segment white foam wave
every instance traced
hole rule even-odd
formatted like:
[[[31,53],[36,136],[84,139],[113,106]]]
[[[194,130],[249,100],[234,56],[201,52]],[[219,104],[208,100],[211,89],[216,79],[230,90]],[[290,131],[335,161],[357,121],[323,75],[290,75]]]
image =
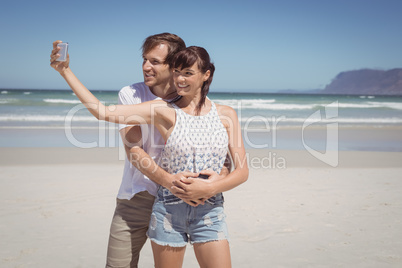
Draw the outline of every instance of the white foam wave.
[[[261,100],[263,99],[240,100],[232,99],[226,100],[220,99],[216,99],[215,102],[219,104],[226,105],[230,106],[236,109],[247,109],[270,110],[309,110],[322,108],[327,107],[335,107],[349,109],[356,109],[379,108],[389,108],[393,109],[402,110],[402,103],[393,103],[375,102],[371,101],[360,103],[352,103],[334,102],[329,104],[311,103],[299,104],[301,103],[277,103],[276,99]]]
[[[373,102],[369,102],[370,104],[377,105],[375,104],[380,105],[381,108],[388,108],[398,110],[402,110],[402,103],[392,102],[383,102],[379,103]]]
[[[269,110],[309,110],[313,109],[317,107],[317,104],[281,104],[277,103],[279,104],[274,104],[268,105],[264,107],[260,107],[261,110],[261,108]]]
[[[213,101],[222,105],[232,106],[235,109],[247,109],[270,110],[303,110],[308,109],[308,110],[312,109],[318,105],[315,104],[286,104],[276,103],[276,99],[269,99],[265,100],[261,99],[255,99],[239,100],[233,99],[225,100],[217,99]]]
[[[230,106],[236,109],[246,109],[250,110],[254,109],[263,110],[275,110],[273,111],[282,110],[309,110],[318,109],[326,107],[337,107],[341,109],[362,109],[385,108],[398,110],[402,110],[402,103],[394,102],[377,102],[371,101],[360,103],[353,103],[335,102],[327,104],[313,103],[300,104],[296,103],[278,103],[274,100],[270,102],[262,100],[263,101],[249,100],[224,100],[221,102],[216,101],[217,103]]]
[[[387,108],[399,110],[402,110],[402,103],[392,102],[376,102],[368,101],[370,102],[360,103],[332,103],[326,106],[329,107],[336,107],[336,106],[340,108],[359,108],[363,109],[368,108]]]
[[[233,107],[245,107],[254,108],[254,106],[258,106],[260,107],[265,105],[268,104],[276,102],[276,100],[274,99],[265,99],[267,100],[261,99],[248,99],[244,100],[232,99],[214,99],[212,100],[218,104],[225,105]]]
[[[79,100],[75,100],[59,99],[43,99],[43,102],[55,104],[81,104],[81,101]],[[108,103],[104,102],[106,101],[101,101],[101,103],[105,105],[106,104],[116,104],[112,102]]]
[[[1,91],[1,94],[8,94],[8,91]]]
[[[91,116],[78,116],[70,117],[59,115],[1,115],[0,118],[0,122],[54,122],[63,122],[67,120],[69,121],[78,122],[96,122],[98,121],[95,117]]]
[[[12,98],[8,98],[4,99],[0,99],[0,104],[4,104],[13,103],[17,102],[19,100]]]
[[[376,103],[341,103],[337,102],[339,103],[333,103],[326,105],[322,105],[322,107],[327,106],[325,107],[330,107],[347,108],[378,108],[382,106],[376,104]]]
[[[271,117],[264,118],[260,116],[254,116],[250,117],[246,117],[238,118],[243,126],[246,124],[250,127],[264,126],[268,126],[272,127],[275,123],[276,126],[283,126],[289,124],[311,123],[322,124],[334,123],[355,124],[371,124],[375,125],[390,124],[402,124],[402,118],[393,117],[383,118],[349,118],[343,117],[328,119],[324,118],[317,123],[315,119],[300,117]],[[31,122],[33,123],[48,122],[64,124],[65,121],[76,122],[95,123],[99,121],[93,116],[78,116],[70,117],[59,115],[0,115],[0,122]]]
[[[277,101],[274,99],[239,99],[213,99],[213,101],[218,103],[231,102],[237,102],[254,103],[272,103]]]
[[[324,118],[318,122],[321,123],[347,123],[354,124],[352,123],[359,124],[402,124],[402,118],[398,118],[392,117],[394,118],[338,118],[326,119]],[[303,123],[316,122],[316,119],[304,118],[287,118],[283,117],[279,118],[267,118],[262,121],[261,117],[256,118],[251,117],[245,118],[240,119],[241,123],[244,124],[248,123],[250,125],[256,125],[263,124],[271,126],[274,122],[277,125],[289,123]]]
[[[74,100],[58,99],[43,99],[44,102],[49,103],[62,103],[73,104],[77,104],[82,103],[78,100]]]

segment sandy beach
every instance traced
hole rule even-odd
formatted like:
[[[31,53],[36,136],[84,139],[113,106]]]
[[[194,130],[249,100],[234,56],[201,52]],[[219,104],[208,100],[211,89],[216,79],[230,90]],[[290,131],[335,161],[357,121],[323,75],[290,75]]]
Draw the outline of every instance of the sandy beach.
[[[331,167],[313,157],[306,151],[288,151],[248,150],[249,159],[265,159],[260,166],[252,166],[248,182],[225,194],[225,207],[231,239],[230,243],[233,267],[402,267],[402,152],[366,152],[340,151],[338,167]],[[89,149],[67,148],[0,148],[0,235],[0,267],[104,267],[109,227],[114,208],[115,197],[120,183],[124,162],[119,160],[119,148],[99,148]],[[140,267],[154,267],[150,245],[146,243],[140,258]],[[190,244],[185,257],[184,267],[198,267]]]

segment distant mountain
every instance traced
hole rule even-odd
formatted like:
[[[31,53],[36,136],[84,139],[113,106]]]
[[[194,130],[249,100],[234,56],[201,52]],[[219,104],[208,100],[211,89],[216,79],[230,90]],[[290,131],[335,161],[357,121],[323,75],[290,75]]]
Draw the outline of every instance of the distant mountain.
[[[342,72],[335,77],[330,84],[326,86],[324,90],[317,92],[323,94],[338,94],[361,95],[402,95],[402,68],[398,68],[385,71],[381,70],[366,69]]]

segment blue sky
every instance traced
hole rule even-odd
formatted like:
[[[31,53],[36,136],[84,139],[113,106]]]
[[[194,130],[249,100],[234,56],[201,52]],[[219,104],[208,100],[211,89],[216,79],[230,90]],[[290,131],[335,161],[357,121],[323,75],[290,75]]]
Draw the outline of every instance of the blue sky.
[[[364,68],[389,69],[402,67],[402,15],[402,0],[346,0],[328,1],[324,0],[238,1],[154,1],[84,1],[31,1],[7,0],[1,2],[0,15],[0,88],[67,89],[66,82],[48,65],[52,41],[59,39],[70,43],[71,68],[89,89],[101,89],[118,90],[124,86],[142,80],[140,48],[143,40],[149,35],[164,32],[176,33],[184,39],[187,45],[203,46],[208,50],[216,65],[216,72],[211,91],[263,92],[273,90],[295,89],[299,90],[324,88],[339,72]]]

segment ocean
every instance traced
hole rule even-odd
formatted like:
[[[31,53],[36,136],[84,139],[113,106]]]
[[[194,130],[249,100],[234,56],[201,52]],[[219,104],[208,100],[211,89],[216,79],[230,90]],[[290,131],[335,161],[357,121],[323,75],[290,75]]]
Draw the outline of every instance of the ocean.
[[[343,134],[338,135],[339,143],[338,149],[347,150],[402,151],[401,133],[402,125],[402,97],[390,96],[355,96],[296,94],[250,93],[219,93],[211,92],[207,96],[216,103],[230,106],[236,109],[242,128],[246,148],[303,149],[303,145],[300,141],[302,135],[311,140],[326,140],[325,130],[328,126],[337,128]],[[86,147],[112,147],[119,146],[119,140],[117,126],[113,124],[97,121],[81,104],[75,95],[69,90],[9,90],[3,89],[0,93],[0,130],[1,136],[0,147],[67,147],[71,146]],[[105,105],[117,104],[117,91],[92,91]],[[373,133],[374,140],[352,139],[344,136],[354,130],[358,130],[362,133]],[[323,150],[326,144],[320,144],[317,149]],[[383,138],[375,138],[376,133],[380,133]],[[71,138],[77,140],[72,143]],[[313,133],[308,137],[307,133]]]

